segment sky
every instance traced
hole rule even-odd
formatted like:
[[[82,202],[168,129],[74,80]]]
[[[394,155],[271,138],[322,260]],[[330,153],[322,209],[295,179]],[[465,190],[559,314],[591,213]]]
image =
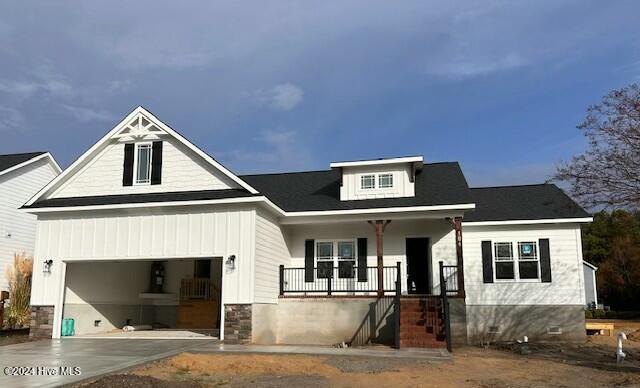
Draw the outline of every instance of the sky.
[[[600,101],[608,91],[640,80],[640,1],[405,1],[192,1],[113,1],[17,2],[0,0],[0,154],[49,150],[65,168],[137,106],[142,105],[237,174],[327,169],[335,161],[423,154],[426,162],[459,161],[471,186],[541,183],[550,177],[559,163],[584,150],[587,145],[576,125],[584,118],[587,107]]]

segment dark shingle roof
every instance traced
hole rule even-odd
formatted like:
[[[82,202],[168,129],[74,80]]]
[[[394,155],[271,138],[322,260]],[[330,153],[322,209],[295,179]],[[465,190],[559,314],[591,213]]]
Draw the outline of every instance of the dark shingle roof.
[[[511,186],[476,188],[470,188],[471,195],[476,205],[476,209],[465,214],[464,222],[485,221],[528,220],[590,217],[590,214],[585,211],[554,184],[540,184],[538,185]]]
[[[226,189],[224,190],[208,190],[196,191],[174,192],[135,194],[112,195],[62,198],[55,198],[43,200],[26,207],[27,208],[58,207],[105,205],[121,204],[163,202],[205,200],[226,199],[231,198],[250,197],[254,195],[243,189]]]
[[[373,208],[423,206],[462,204],[472,203],[467,183],[457,162],[425,164],[416,176],[415,187],[415,197],[359,200],[345,201],[340,201],[340,170],[332,170],[292,173],[250,175],[239,177],[266,196],[283,210],[291,212],[304,211],[343,210]]]
[[[40,155],[44,154],[46,152],[32,152],[30,153],[10,154],[0,155],[0,172],[25,162],[31,159]]]

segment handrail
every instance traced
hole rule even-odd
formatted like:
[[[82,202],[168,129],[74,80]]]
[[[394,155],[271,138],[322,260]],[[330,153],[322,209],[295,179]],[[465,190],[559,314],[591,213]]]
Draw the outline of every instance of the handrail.
[[[439,261],[440,275],[440,293],[442,301],[442,310],[445,326],[445,334],[447,349],[450,353],[452,351],[451,336],[450,319],[449,302],[447,294],[448,289],[447,286],[447,279],[445,276],[444,265],[443,261]]]
[[[197,299],[202,300],[212,300],[216,299],[219,290],[209,278],[185,278],[181,279],[180,294],[180,299],[181,301]]]

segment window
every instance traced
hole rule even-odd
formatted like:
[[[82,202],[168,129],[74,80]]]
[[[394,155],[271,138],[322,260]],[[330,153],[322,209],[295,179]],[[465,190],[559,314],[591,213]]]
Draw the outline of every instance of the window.
[[[514,266],[513,247],[511,242],[497,242],[494,246],[495,274],[496,279],[501,280],[509,279],[514,280]]]
[[[393,186],[393,174],[387,173],[389,174],[380,174],[378,177],[378,184],[379,188],[392,188]]]
[[[354,241],[340,241],[337,243],[338,247],[338,256],[339,278],[353,278],[355,275],[354,266],[355,268],[355,245]]]
[[[539,262],[537,242],[533,241],[515,241],[511,242],[496,242],[494,246],[495,280],[521,280],[525,281],[538,280],[540,276]],[[517,250],[517,259],[515,258],[513,248],[515,246]]]
[[[375,175],[362,175],[361,178],[361,189],[374,189],[375,187]]]
[[[317,278],[331,278],[333,270],[333,242],[318,242],[316,245],[317,271]]]
[[[316,243],[317,278],[329,278],[333,277],[333,268],[338,266],[338,277],[343,278],[355,278],[356,250],[356,245],[354,240],[341,240],[337,241],[320,241]]]
[[[135,170],[135,184],[149,184],[151,179],[151,159],[152,147],[151,143],[142,143],[136,145],[136,150],[135,161],[136,165]]]
[[[539,279],[539,261],[537,251],[537,246],[536,242],[518,242],[518,254],[519,276],[520,279]]]

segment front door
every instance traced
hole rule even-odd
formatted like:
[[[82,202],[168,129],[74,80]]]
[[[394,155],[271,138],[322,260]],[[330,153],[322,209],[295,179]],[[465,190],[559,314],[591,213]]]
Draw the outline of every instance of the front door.
[[[431,294],[431,271],[429,250],[430,250],[429,238],[406,238],[406,245],[407,269],[407,286],[409,294]]]

